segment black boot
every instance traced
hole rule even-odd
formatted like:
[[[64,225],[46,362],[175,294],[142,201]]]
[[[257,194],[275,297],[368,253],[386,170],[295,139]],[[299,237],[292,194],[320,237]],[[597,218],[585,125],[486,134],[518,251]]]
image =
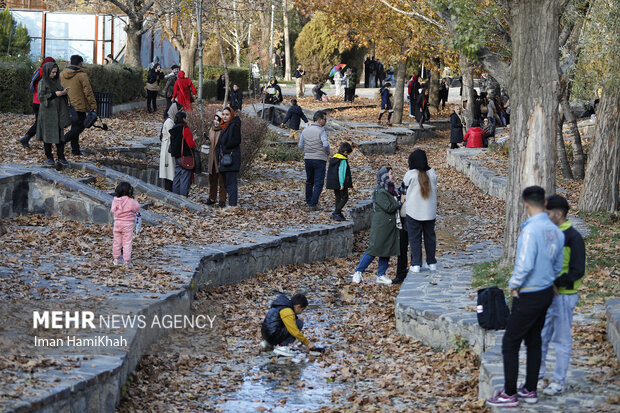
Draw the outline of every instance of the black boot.
[[[26,135],[20,139],[19,140],[23,147],[28,149],[30,148],[29,141],[31,138],[30,136]]]

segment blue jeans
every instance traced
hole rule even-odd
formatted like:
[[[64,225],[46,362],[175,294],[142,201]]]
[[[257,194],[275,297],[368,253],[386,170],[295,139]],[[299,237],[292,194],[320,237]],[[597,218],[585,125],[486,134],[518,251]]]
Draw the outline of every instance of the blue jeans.
[[[569,364],[572,347],[571,324],[572,324],[573,312],[578,300],[578,294],[561,294],[554,297],[551,305],[547,311],[544,327],[541,333],[542,345],[542,356],[539,377],[543,377],[546,370],[545,362],[550,341],[552,343],[556,353],[556,361],[553,379],[564,386]]]
[[[373,261],[375,257],[366,253],[364,253],[355,271],[363,273],[367,268]],[[378,264],[378,270],[377,277],[385,276],[388,267],[389,261],[389,257],[379,257]]]
[[[320,195],[322,191],[326,172],[326,161],[314,159],[304,159],[307,179],[306,180],[305,192],[306,203],[310,206],[316,206],[318,203]]]

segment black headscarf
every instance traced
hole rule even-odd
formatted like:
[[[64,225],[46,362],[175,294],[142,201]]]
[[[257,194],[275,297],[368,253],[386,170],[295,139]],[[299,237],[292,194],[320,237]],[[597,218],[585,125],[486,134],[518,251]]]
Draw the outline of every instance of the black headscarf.
[[[417,149],[411,153],[408,159],[408,166],[410,170],[416,169],[422,171],[427,171],[431,169],[428,165],[427,156],[425,150]]]
[[[42,77],[41,81],[45,82],[52,91],[60,91],[64,90],[61,84],[59,79],[60,71],[56,63],[54,62],[47,62],[42,67]],[[57,74],[55,78],[50,78],[51,71],[55,66],[57,69]]]

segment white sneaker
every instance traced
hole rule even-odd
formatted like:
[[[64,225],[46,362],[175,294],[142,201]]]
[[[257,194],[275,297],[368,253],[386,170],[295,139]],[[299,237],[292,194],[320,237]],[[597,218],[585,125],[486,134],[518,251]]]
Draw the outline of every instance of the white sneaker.
[[[116,259],[113,260],[113,265],[117,266],[122,264],[122,262]]]
[[[417,266],[410,266],[410,272],[417,273],[421,272],[420,271],[420,266],[416,265]]]
[[[265,351],[268,351],[273,350],[273,346],[270,344],[265,340],[262,340],[260,344],[262,349]]]
[[[288,346],[284,346],[276,345],[273,351],[274,354],[286,357],[295,357],[296,353],[291,350]]]
[[[557,382],[552,382],[543,390],[543,394],[550,396],[558,395],[558,394],[562,393],[564,389],[562,384],[561,384]]]
[[[380,284],[391,285],[392,281],[384,275],[381,276],[376,278],[376,283]]]
[[[437,265],[435,264],[429,264],[428,267],[430,270],[431,271],[436,271],[437,269]]]
[[[362,280],[362,272],[357,271],[353,274],[352,278],[352,282],[355,283],[360,283]]]

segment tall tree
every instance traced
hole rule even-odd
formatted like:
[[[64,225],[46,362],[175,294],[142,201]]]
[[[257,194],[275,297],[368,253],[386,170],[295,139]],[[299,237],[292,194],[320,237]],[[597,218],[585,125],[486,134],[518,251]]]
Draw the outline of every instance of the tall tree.
[[[283,8],[283,28],[284,36],[285,58],[285,69],[284,76],[285,80],[291,80],[291,61],[290,38],[289,29],[288,6],[288,0],[282,0]]]
[[[151,28],[154,21],[154,16],[150,14],[155,3],[155,0],[103,0],[111,3],[117,7],[127,15],[128,22],[124,28],[127,35],[127,39],[125,49],[124,63],[136,67],[142,67],[141,58],[141,45],[142,35]]]
[[[173,46],[179,53],[181,70],[185,72],[186,76],[191,79],[193,77],[198,41],[195,3],[184,0],[159,0],[158,3],[159,12],[162,17],[160,20],[160,26]]]

